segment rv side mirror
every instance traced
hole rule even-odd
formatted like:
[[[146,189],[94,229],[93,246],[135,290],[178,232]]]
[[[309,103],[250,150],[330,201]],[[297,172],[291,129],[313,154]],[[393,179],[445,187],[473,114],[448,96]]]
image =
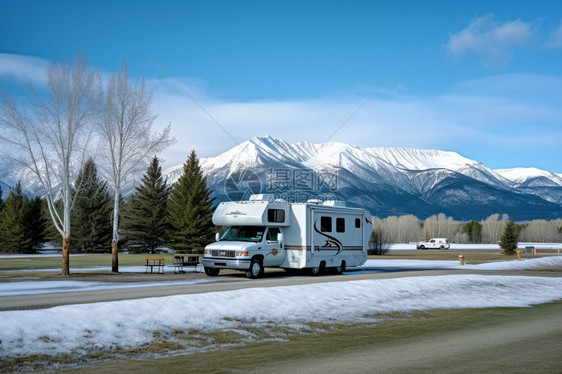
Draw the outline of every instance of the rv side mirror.
[[[220,234],[217,232],[216,231],[215,237],[215,241],[219,241],[220,239]]]
[[[277,237],[278,240],[281,244],[283,241],[283,233],[279,233]]]

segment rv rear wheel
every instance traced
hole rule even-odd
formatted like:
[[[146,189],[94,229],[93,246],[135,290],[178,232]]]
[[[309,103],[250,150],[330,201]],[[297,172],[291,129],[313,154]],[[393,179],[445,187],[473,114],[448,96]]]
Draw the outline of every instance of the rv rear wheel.
[[[345,270],[346,269],[346,265],[345,261],[342,261],[341,265],[335,268],[334,267],[335,272],[337,275],[341,275]]]
[[[250,268],[246,272],[246,276],[249,278],[255,279],[260,277],[262,276],[264,271],[263,266],[260,260],[258,259],[253,259],[251,262]]]
[[[204,268],[206,275],[211,276],[218,276],[221,269],[213,268],[206,267]]]

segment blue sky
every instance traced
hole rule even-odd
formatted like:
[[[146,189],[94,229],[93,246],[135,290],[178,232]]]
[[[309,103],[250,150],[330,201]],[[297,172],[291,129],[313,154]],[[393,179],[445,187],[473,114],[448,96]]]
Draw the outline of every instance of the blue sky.
[[[215,156],[239,143],[256,135],[271,135],[291,142],[306,141],[321,143],[329,139],[365,147],[388,146],[451,150],[495,168],[536,167],[562,174],[562,2],[558,1],[157,1],[0,1],[0,87],[17,97],[24,92],[28,79],[36,86],[45,85],[44,70],[50,61],[68,59],[79,53],[87,54],[89,64],[107,73],[119,70],[125,60],[134,79],[146,78],[154,94],[154,110],[160,115],[155,125],[159,129],[170,123],[178,143],[162,155],[167,166],[183,162],[192,148],[201,156]],[[182,90],[161,65],[225,128],[225,132]],[[339,130],[335,131],[377,90],[377,94]]]

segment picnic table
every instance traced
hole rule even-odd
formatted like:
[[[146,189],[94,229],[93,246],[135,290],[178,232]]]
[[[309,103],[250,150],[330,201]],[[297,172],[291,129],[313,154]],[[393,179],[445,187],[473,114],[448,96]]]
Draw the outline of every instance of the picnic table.
[[[199,256],[194,255],[188,256],[178,255],[174,255],[173,263],[174,267],[174,273],[185,273],[184,266],[192,267],[196,267],[199,263]]]
[[[145,270],[145,274],[149,272],[148,271],[150,268],[150,273],[154,273],[154,270],[156,270],[156,273],[164,273],[164,258],[145,258],[144,260],[146,261],[145,266],[146,266]]]

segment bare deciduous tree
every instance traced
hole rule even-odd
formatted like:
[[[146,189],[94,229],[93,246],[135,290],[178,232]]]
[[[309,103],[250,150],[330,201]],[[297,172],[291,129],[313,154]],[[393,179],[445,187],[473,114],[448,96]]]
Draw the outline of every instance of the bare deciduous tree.
[[[136,84],[129,81],[127,66],[125,63],[123,69],[119,74],[112,74],[103,93],[104,97],[102,109],[98,121],[98,127],[102,141],[100,156],[106,161],[100,166],[105,170],[114,194],[112,253],[112,272],[118,272],[119,215],[119,205],[122,188],[133,176],[144,171],[150,158],[174,142],[170,135],[170,125],[160,133],[153,133],[151,127],[158,116],[151,111],[152,93],[146,89],[144,78],[140,84]]]
[[[419,219],[413,215],[405,215],[401,216],[390,216],[385,218],[378,223],[384,233],[384,239],[391,243],[404,243],[415,242],[421,240],[422,232],[421,224]]]
[[[38,180],[45,196],[53,223],[63,240],[62,275],[69,275],[70,214],[73,204],[72,184],[89,155],[92,127],[99,76],[97,72],[88,68],[85,56],[79,56],[70,61],[60,63],[52,62],[47,69],[48,92],[44,95],[39,95],[30,84],[29,88],[31,99],[27,106],[19,107],[13,99],[5,93],[1,93],[0,113],[1,139],[5,144],[2,148],[5,157],[13,161],[21,171],[27,170],[28,175]],[[55,210],[55,202],[60,198],[62,202],[62,212]]]
[[[454,221],[452,217],[448,217],[443,213],[439,213],[438,215],[434,215],[427,218],[426,219],[423,224],[423,235],[425,240],[432,238],[440,237],[452,239],[456,232],[460,231],[462,225],[458,222]]]
[[[562,219],[559,219],[550,221],[542,220],[534,220],[525,225],[521,232],[519,239],[525,242],[549,242],[551,243],[562,242]]]
[[[482,235],[481,233],[483,243],[498,243],[504,230],[504,226],[509,219],[509,216],[506,214],[501,215],[496,213],[491,215],[481,222],[482,226]]]

